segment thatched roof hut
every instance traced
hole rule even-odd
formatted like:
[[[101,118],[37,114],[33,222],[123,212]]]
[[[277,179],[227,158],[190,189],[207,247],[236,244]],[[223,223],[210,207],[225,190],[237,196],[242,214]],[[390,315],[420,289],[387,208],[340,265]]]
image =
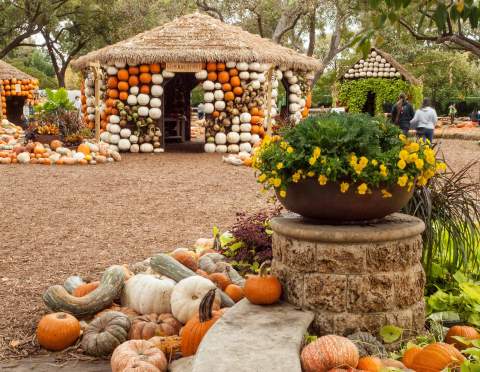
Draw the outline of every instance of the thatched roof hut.
[[[163,25],[112,45],[87,54],[74,61],[73,66],[77,68],[86,68],[90,62],[99,62],[103,64],[119,61],[131,64],[165,62],[193,62],[228,61],[270,63],[296,70],[317,70],[320,66],[320,62],[314,58],[302,54],[254,34],[245,31],[239,27],[226,24],[210,16],[198,13],[183,16]]]
[[[27,79],[31,80],[35,79],[33,77],[23,72],[9,64],[1,60],[0,61],[0,79],[2,80],[19,79],[23,80]]]

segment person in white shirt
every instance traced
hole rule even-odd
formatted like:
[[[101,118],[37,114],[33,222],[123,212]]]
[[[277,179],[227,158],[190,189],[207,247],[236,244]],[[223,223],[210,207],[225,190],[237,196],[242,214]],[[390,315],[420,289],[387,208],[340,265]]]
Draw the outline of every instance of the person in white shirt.
[[[431,107],[431,101],[429,98],[425,98],[422,105],[422,108],[416,111],[414,118],[409,122],[416,128],[417,136],[425,141],[433,142],[433,135],[434,131],[438,118],[435,109]]]

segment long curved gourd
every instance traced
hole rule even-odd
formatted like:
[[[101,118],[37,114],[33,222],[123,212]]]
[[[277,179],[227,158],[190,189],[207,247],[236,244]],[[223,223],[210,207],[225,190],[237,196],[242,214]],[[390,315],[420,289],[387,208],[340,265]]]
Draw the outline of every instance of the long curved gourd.
[[[62,285],[55,285],[48,288],[43,295],[43,301],[49,309],[55,312],[61,311],[70,313],[77,317],[84,317],[92,315],[104,309],[112,304],[114,300],[120,296],[126,274],[124,268],[118,265],[115,265],[108,268],[104,273],[101,279],[99,287],[83,297],[77,297],[70,295]]]
[[[196,273],[186,267],[170,256],[166,254],[160,253],[151,258],[150,263],[151,268],[156,272],[160,274],[168,277],[178,282],[188,277],[197,275]],[[221,303],[222,307],[231,307],[235,304],[231,298],[226,294],[223,291],[219,290],[221,299]]]

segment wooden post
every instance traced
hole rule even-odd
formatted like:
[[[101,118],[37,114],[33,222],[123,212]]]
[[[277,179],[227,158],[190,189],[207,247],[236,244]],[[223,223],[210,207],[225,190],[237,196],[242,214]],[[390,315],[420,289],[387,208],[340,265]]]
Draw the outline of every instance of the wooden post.
[[[3,93],[3,83],[0,79],[0,121],[4,119],[3,114],[3,97],[4,97],[2,93]]]
[[[95,92],[95,140],[99,143],[100,137],[100,79],[102,78],[102,74],[100,65],[97,61],[96,63],[91,63],[90,66],[92,68],[94,76]]]
[[[266,118],[267,130],[267,135],[271,136],[272,132],[271,120],[272,96],[272,82],[274,70],[275,67],[273,65],[269,68],[268,72],[267,77],[268,88],[267,86],[267,114]]]

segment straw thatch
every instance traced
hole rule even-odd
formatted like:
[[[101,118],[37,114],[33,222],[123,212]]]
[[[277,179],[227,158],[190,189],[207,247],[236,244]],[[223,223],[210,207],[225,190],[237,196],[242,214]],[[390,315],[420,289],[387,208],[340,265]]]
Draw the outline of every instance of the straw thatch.
[[[421,80],[414,77],[410,72],[406,70],[404,66],[399,63],[393,56],[380,49],[373,47],[370,52],[374,51],[388,62],[405,80],[412,84],[417,86],[422,84]],[[342,74],[341,79],[345,79],[347,74],[348,70]],[[361,79],[367,77],[359,77],[355,79]]]
[[[9,80],[13,78],[25,80],[28,79],[34,79],[33,77],[21,71],[7,63],[1,60],[0,61],[0,79],[3,80]]]
[[[194,13],[176,19],[161,26],[137,35],[128,39],[87,54],[74,61],[73,66],[77,68],[86,68],[90,62],[98,62],[105,64],[121,61],[133,64],[167,62],[197,62],[224,61],[271,63],[293,69],[310,70],[317,70],[320,66],[319,60],[301,54],[293,50],[279,45],[269,40],[243,30],[239,27],[226,24],[210,16],[198,13]]]

